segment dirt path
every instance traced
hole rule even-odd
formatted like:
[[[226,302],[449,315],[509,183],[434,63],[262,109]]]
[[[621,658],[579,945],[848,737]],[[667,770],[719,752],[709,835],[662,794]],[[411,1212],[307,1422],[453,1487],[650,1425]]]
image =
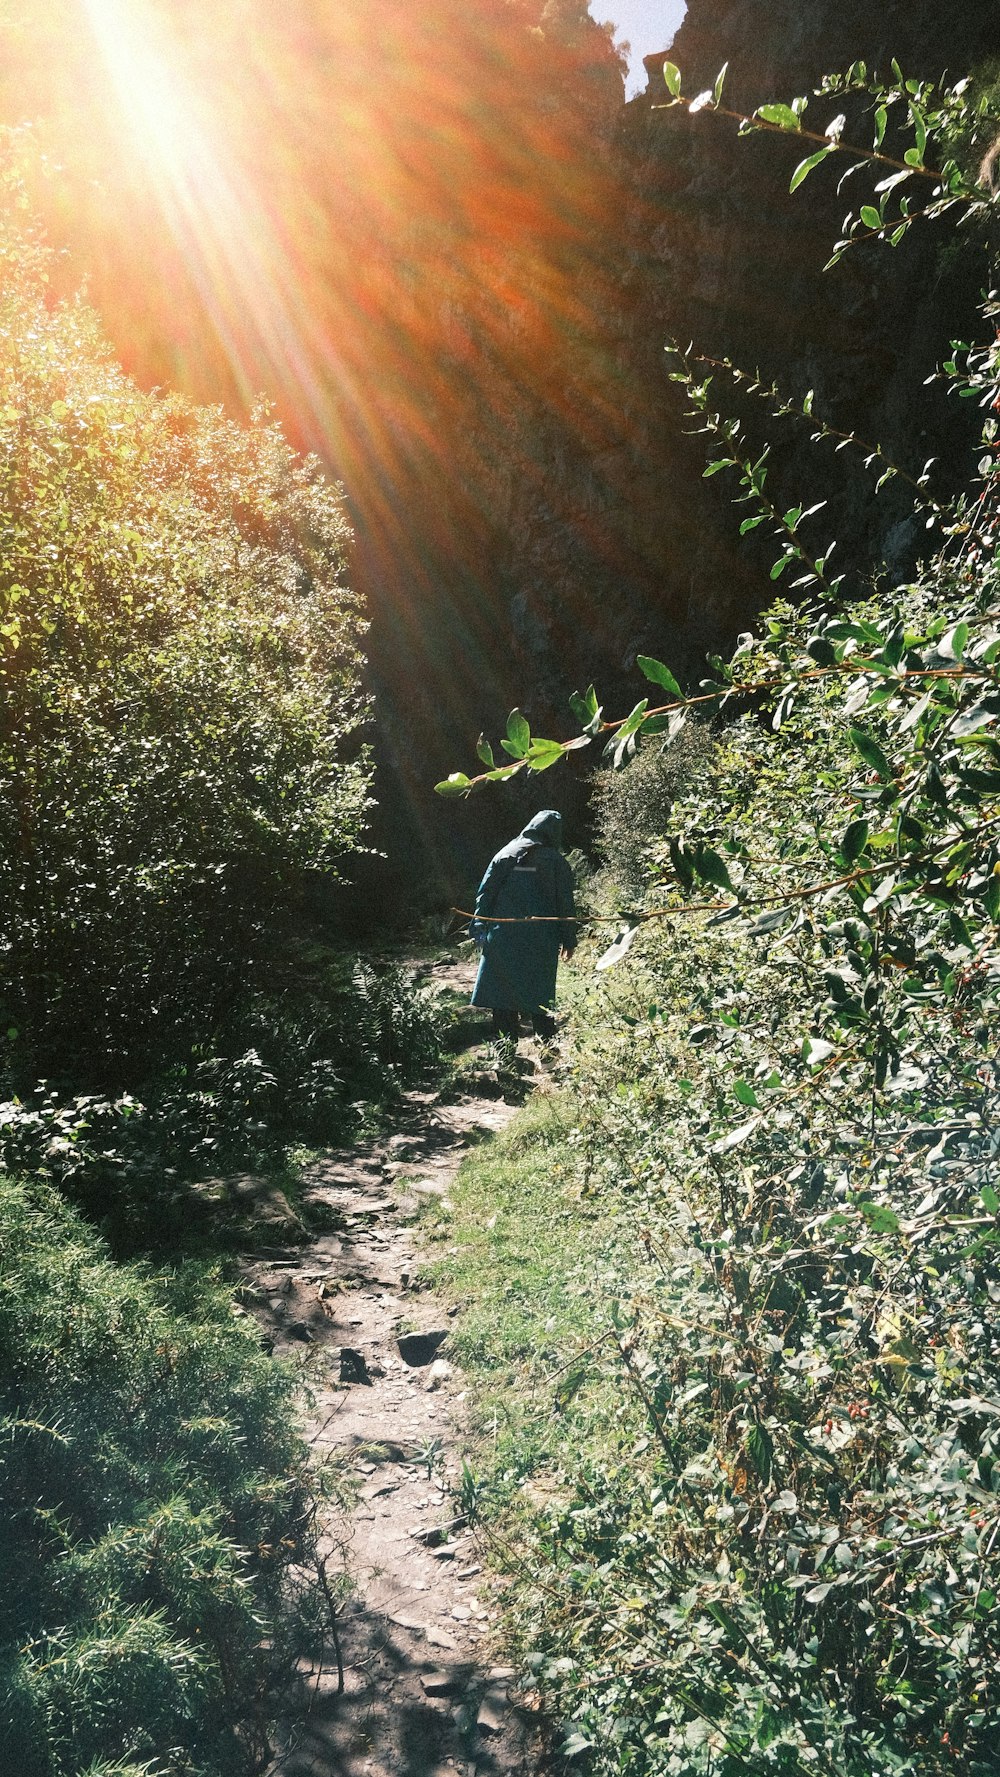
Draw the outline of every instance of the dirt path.
[[[512,1671],[497,1664],[491,1608],[481,1586],[474,1539],[455,1512],[463,1455],[462,1378],[448,1357],[449,1314],[421,1284],[419,1215],[429,1196],[443,1202],[466,1151],[508,1123],[518,1106],[497,1097],[467,1097],[444,1104],[432,1093],[410,1093],[394,1134],[326,1157],[307,1169],[305,1202],[338,1226],[303,1248],[274,1249],[244,1262],[252,1307],[278,1354],[301,1356],[310,1392],[309,1433],[316,1455],[345,1454],[358,1486],[358,1503],[346,1532],[341,1509],[332,1506],[322,1545],[332,1577],[345,1565],[355,1588],[339,1619],[346,1682],[340,1695],[334,1651],[303,1673],[303,1709],[280,1727],[272,1777],[472,1777],[535,1772],[542,1762],[537,1718],[519,1700]],[[468,967],[448,962],[434,972],[449,985],[465,985]]]

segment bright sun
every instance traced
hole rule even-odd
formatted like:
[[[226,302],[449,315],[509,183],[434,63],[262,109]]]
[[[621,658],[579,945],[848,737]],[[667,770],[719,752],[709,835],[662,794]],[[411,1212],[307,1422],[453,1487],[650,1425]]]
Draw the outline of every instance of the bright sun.
[[[171,70],[167,45],[157,42],[154,19],[142,0],[81,0],[120,105],[133,133],[136,145],[158,176],[176,180],[190,176],[197,156],[197,136],[183,89]]]

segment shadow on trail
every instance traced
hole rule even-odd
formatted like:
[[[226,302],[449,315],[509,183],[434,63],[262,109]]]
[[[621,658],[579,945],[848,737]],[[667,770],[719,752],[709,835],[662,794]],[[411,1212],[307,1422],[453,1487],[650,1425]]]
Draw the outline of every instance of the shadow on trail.
[[[270,1777],[527,1777],[545,1767],[545,1730],[499,1651],[499,1609],[483,1581],[476,1543],[457,1507],[466,1441],[463,1379],[454,1365],[449,1336],[462,1305],[447,1306],[430,1293],[423,1272],[425,1214],[446,1228],[452,1188],[464,1155],[505,1128],[544,1070],[536,1045],[503,1069],[486,1047],[480,1068],[462,1068],[448,1091],[415,1090],[405,1094],[391,1129],[346,1148],[321,1154],[304,1167],[300,1200],[305,1219],[326,1219],[327,1230],[305,1245],[276,1246],[243,1257],[244,1300],[274,1353],[298,1364],[304,1381],[306,1432],[318,1464],[331,1463],[356,1496],[351,1512],[332,1503],[321,1527],[321,1547],[331,1575],[342,1569],[352,1588],[338,1624],[346,1684],[339,1695],[335,1652],[300,1666],[300,1694],[279,1730]],[[468,998],[473,965],[459,958],[432,970],[448,996]],[[461,1005],[462,1046],[484,1041],[484,1019]]]

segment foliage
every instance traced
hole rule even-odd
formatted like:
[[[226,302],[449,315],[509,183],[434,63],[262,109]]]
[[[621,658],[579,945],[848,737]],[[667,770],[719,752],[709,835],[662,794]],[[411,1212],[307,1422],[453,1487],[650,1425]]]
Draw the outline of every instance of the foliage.
[[[978,486],[947,510],[932,510],[938,552],[913,585],[843,606],[843,583],[801,531],[811,515],[770,506],[765,461],[746,450],[743,427],[717,414],[693,361],[679,365],[693,412],[724,448],[707,472],[735,471],[753,525],[771,524],[778,548],[773,579],[792,567],[807,607],[776,606],[689,699],[662,662],[638,662],[669,701],[607,723],[594,693],[578,701],[585,735],[607,734],[614,762],[699,708],[727,719],[714,760],[646,844],[655,872],[645,905],[603,959],[631,989],[628,1013],[577,1051],[579,1177],[610,1213],[629,1216],[662,1274],[654,1289],[643,1276],[608,1317],[625,1388],[645,1410],[650,1451],[538,1513],[522,1607],[542,1687],[569,1721],[567,1749],[607,1771],[719,1774],[823,1771],[834,1777],[926,1777],[957,1769],[982,1777],[993,1771],[1000,1642],[1000,1358],[995,1315],[1000,1209],[996,1050],[1000,1026],[1000,619],[996,346],[957,348],[945,374],[986,412]],[[947,155],[947,131],[971,124],[962,83],[938,96],[900,77],[891,91],[856,69],[823,89],[906,106],[905,175],[935,180],[924,214],[994,203]],[[911,221],[895,177],[837,248],[866,234],[898,238]],[[758,113],[768,128],[802,135],[803,102]],[[883,163],[886,123],[876,112],[877,146],[863,164]],[[933,131],[943,158],[933,172],[924,158]],[[841,151],[838,132],[815,161]],[[719,88],[691,108],[719,106]]]
[[[966,781],[973,745],[955,739],[959,692],[942,655],[944,713],[898,732],[919,702],[898,677],[878,706],[878,738],[861,726],[851,698],[888,689],[877,671],[808,686],[776,737],[750,716],[728,728],[711,779],[674,811],[669,831],[651,845],[672,915],[646,923],[621,969],[632,984],[630,1016],[580,1064],[578,1145],[588,1187],[643,1229],[664,1280],[623,1302],[616,1318],[625,1384],[644,1400],[659,1461],[652,1475],[621,1474],[595,1502],[592,1482],[540,1530],[548,1587],[566,1582],[566,1606],[535,1621],[547,1685],[608,1769],[901,1771],[990,1770],[997,1640],[1000,1355],[993,1312],[998,1224],[994,1059],[1000,1022],[992,817],[977,832]],[[709,907],[683,883],[712,856],[738,888]],[[937,873],[928,881],[913,870],[912,818],[929,829]],[[922,799],[935,754],[953,804]],[[775,654],[810,632],[785,613]],[[855,626],[891,632],[873,607]]]
[[[48,305],[39,250],[23,219],[21,188],[7,166],[0,251],[14,271],[0,299],[0,704],[0,906],[0,1024],[13,1083],[61,1075],[100,1089],[132,1083],[153,1060],[213,1026],[241,992],[247,957],[265,943],[270,922],[308,870],[330,870],[359,843],[366,805],[367,767],[358,745],[360,611],[342,582],[347,528],[340,499],[313,461],[298,463],[263,411],[244,429],[215,411],[138,389],[114,363],[84,302]]]
[[[843,168],[838,189],[858,171],[878,174],[871,201],[848,213],[829,264],[834,266],[850,246],[872,237],[897,246],[915,220],[932,220],[957,209],[965,222],[990,212],[992,200],[983,166],[996,138],[996,91],[987,81],[973,91],[969,77],[950,84],[908,78],[894,58],[891,80],[882,80],[860,59],[842,74],[827,75],[812,97],[845,105],[818,131],[804,124],[810,96],[762,104],[750,115],[727,108],[722,102],[728,63],[711,88],[689,98],[683,94],[681,71],[668,60],[662,68],[670,106],[684,106],[690,113],[715,112],[738,123],[740,135],[769,131],[815,145],[791,172],[790,191],[794,192],[822,163],[833,158],[840,167],[846,155],[853,164]],[[871,114],[872,146],[856,144],[847,132],[867,114]]]
[[[222,1777],[259,1768],[269,1674],[266,1639],[281,1603],[288,1563],[304,1559],[308,1516],[302,1450],[290,1419],[290,1379],[265,1358],[213,1273],[195,1266],[167,1274],[110,1263],[99,1241],[46,1186],[23,1187],[0,1183],[0,1483],[5,1504],[0,1534],[0,1767],[21,1777],[60,1777],[147,1771],[158,1777]]]
[[[665,830],[673,804],[712,745],[708,727],[690,722],[671,745],[663,749],[647,748],[636,755],[629,771],[601,770],[591,779],[591,803],[596,844],[615,882],[628,894],[644,888],[650,871],[649,835]]]
[[[439,1060],[443,1021],[438,1008],[402,965],[388,959],[362,960],[318,940],[301,938],[286,947],[212,1045],[201,1044],[150,1079],[140,1097],[127,1093],[111,1096],[65,1092],[43,1081],[33,1091],[0,1103],[0,1166],[19,1177],[35,1176],[55,1183],[96,1217],[116,1244],[148,1250],[181,1234],[204,1239],[205,1228],[192,1218],[191,1178],[246,1167],[283,1167],[290,1149],[300,1144],[346,1141]]]

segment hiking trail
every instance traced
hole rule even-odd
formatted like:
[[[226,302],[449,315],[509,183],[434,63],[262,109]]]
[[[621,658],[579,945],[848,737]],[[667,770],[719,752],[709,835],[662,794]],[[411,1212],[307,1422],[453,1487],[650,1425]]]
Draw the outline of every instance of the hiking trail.
[[[275,1354],[302,1363],[307,1436],[317,1462],[332,1454],[342,1458],[357,1488],[357,1503],[345,1522],[343,1504],[331,1500],[319,1543],[332,1587],[346,1567],[354,1590],[337,1613],[344,1691],[332,1643],[320,1662],[300,1662],[299,1698],[278,1725],[269,1777],[528,1777],[543,1763],[543,1733],[534,1697],[519,1690],[515,1672],[498,1658],[495,1605],[484,1588],[475,1542],[457,1504],[465,1445],[462,1376],[450,1357],[448,1335],[459,1309],[437,1300],[422,1281],[420,1215],[430,1198],[447,1211],[449,1189],[469,1148],[506,1127],[521,1101],[470,1093],[445,1101],[435,1090],[406,1092],[392,1132],[319,1157],[304,1169],[304,1206],[336,1229],[298,1245],[268,1247],[241,1260],[245,1299]],[[474,965],[450,958],[420,969],[421,984],[469,991]],[[540,1073],[536,1047],[528,1044],[528,1068]],[[488,1032],[480,1026],[469,1038],[481,1042]]]

